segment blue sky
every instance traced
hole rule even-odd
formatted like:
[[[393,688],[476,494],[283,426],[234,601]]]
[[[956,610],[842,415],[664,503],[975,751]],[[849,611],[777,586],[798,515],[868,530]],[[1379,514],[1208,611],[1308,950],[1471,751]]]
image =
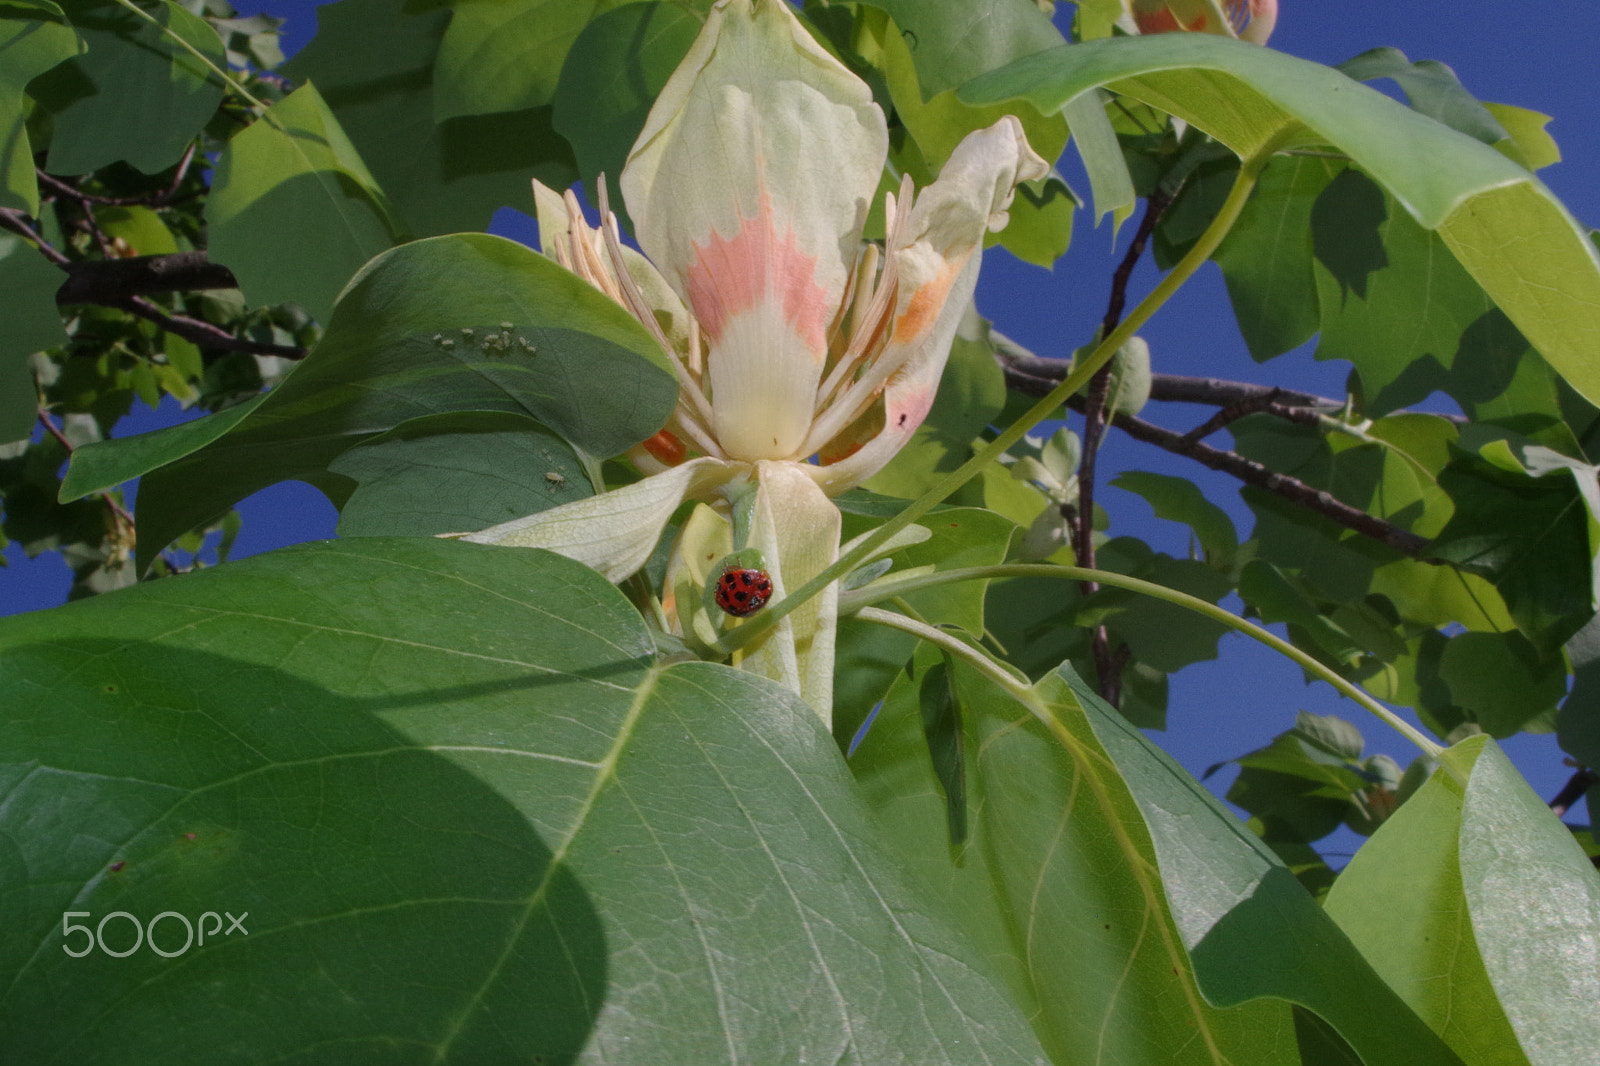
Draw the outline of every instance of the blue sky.
[[[1600,39],[1600,6],[1588,0],[1520,8],[1486,0],[1415,0],[1375,4],[1372,0],[1284,0],[1272,46],[1303,58],[1334,64],[1380,44],[1397,47],[1412,59],[1436,59],[1451,66],[1474,95],[1552,114],[1550,129],[1565,159],[1540,174],[1581,221],[1600,221],[1600,80],[1593,75],[1593,44]],[[1220,660],[1196,665],[1173,677],[1165,746],[1193,772],[1256,747],[1292,724],[1296,709],[1338,714],[1360,725],[1372,751],[1386,751],[1405,765],[1414,754],[1404,742],[1323,685],[1305,686],[1298,668],[1241,637],[1224,638]],[[996,250],[987,257],[978,294],[979,308],[999,329],[1041,355],[1062,357],[1087,340],[1104,311],[1116,255],[1109,224],[1092,230],[1084,213],[1070,254],[1050,272],[1023,265]],[[1208,266],[1145,329],[1156,370],[1286,385],[1334,396],[1343,396],[1346,364],[1315,362],[1307,348],[1259,366],[1247,355],[1228,308],[1219,272]],[[245,521],[236,557],[332,534],[335,513],[318,492],[296,482],[269,489],[240,505]],[[1252,525],[1232,480],[1113,433],[1101,454],[1103,476],[1134,466],[1190,477],[1232,514],[1243,535]],[[4,551],[9,567],[0,571],[0,615],[60,603],[70,575],[57,555],[29,562],[14,545]],[[1165,551],[1183,554],[1187,541],[1183,530],[1152,518],[1147,506],[1132,494],[1105,488],[1099,498],[1112,514],[1112,534],[1140,535]],[[1506,748],[1541,796],[1551,796],[1570,775],[1551,736],[1514,738]],[[316,4],[310,0],[235,0],[244,15],[264,12],[286,18],[286,52],[299,48],[314,33]],[[1185,430],[1210,412],[1148,408],[1145,417]],[[167,418],[145,411],[119,429],[151,428]],[[1133,300],[1154,282],[1148,264],[1133,279]],[[1072,176],[1072,149],[1061,166],[1080,190],[1088,184]],[[1507,18],[1529,10],[1545,14],[1545,20]],[[1224,786],[1233,774],[1224,772],[1211,783]],[[1070,18],[1070,4],[1062,3],[1060,19]]]

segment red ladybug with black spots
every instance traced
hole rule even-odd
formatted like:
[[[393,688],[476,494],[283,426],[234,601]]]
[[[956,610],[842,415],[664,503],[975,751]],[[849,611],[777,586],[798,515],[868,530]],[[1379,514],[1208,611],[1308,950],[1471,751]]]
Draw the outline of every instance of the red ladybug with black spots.
[[[773,589],[769,575],[764,571],[757,569],[730,567],[724,571],[717,584],[714,600],[723,611],[736,617],[748,617],[763,608],[771,596]]]

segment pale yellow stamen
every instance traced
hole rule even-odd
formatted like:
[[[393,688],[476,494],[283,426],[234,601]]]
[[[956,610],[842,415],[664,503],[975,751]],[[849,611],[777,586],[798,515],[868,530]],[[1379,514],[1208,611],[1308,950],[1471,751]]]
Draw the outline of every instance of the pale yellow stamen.
[[[602,174],[600,180],[599,195],[602,224],[601,232],[619,292],[617,300],[650,330],[671,362],[680,387],[679,404],[684,430],[709,456],[726,458],[721,449],[715,445],[708,428],[713,423],[710,405],[696,377],[682,361],[628,271],[621,244],[619,227],[615,215],[610,210],[607,188]],[[684,408],[684,398],[689,400],[689,406]]]

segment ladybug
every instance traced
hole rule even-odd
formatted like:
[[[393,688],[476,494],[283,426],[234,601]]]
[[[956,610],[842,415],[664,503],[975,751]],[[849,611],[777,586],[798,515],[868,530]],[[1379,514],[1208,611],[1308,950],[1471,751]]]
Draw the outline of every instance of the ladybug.
[[[755,613],[765,606],[772,593],[772,585],[769,575],[764,571],[758,569],[728,568],[720,577],[715,592],[715,600],[718,606],[728,614],[738,617],[745,617]]]

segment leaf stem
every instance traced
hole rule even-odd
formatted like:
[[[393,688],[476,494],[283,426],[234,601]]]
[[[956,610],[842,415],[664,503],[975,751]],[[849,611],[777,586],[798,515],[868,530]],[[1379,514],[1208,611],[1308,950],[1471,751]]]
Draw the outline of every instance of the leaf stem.
[[[1043,714],[1032,686],[1009,673],[1003,666],[978,649],[947,632],[908,616],[874,607],[866,606],[855,612],[856,617],[864,621],[900,630],[933,644],[953,656],[963,660],[1004,691],[1037,713]]]
[[[928,491],[801,587],[719,639],[713,650],[726,656],[761,635],[789,613],[862,563],[877,547],[935,507],[995,460],[1039,422],[1052,415],[1068,398],[1081,389],[1130,337],[1207,261],[1236,222],[1263,169],[1282,139],[1288,136],[1287,130],[1243,162],[1222,208],[1186,255],[1090,354],[1074,366],[1059,385],[956,470],[940,478]]]
[[[933,586],[969,580],[1020,577],[1091,581],[1148,595],[1205,616],[1259,641],[1328,683],[1400,733],[1429,756],[1438,760],[1444,749],[1363,690],[1305,652],[1268,631],[1206,600],[1148,581],[1113,572],[1053,564],[1008,564],[991,566],[962,568],[896,577],[889,576],[867,587],[840,594],[840,615],[871,609],[868,604]]]

